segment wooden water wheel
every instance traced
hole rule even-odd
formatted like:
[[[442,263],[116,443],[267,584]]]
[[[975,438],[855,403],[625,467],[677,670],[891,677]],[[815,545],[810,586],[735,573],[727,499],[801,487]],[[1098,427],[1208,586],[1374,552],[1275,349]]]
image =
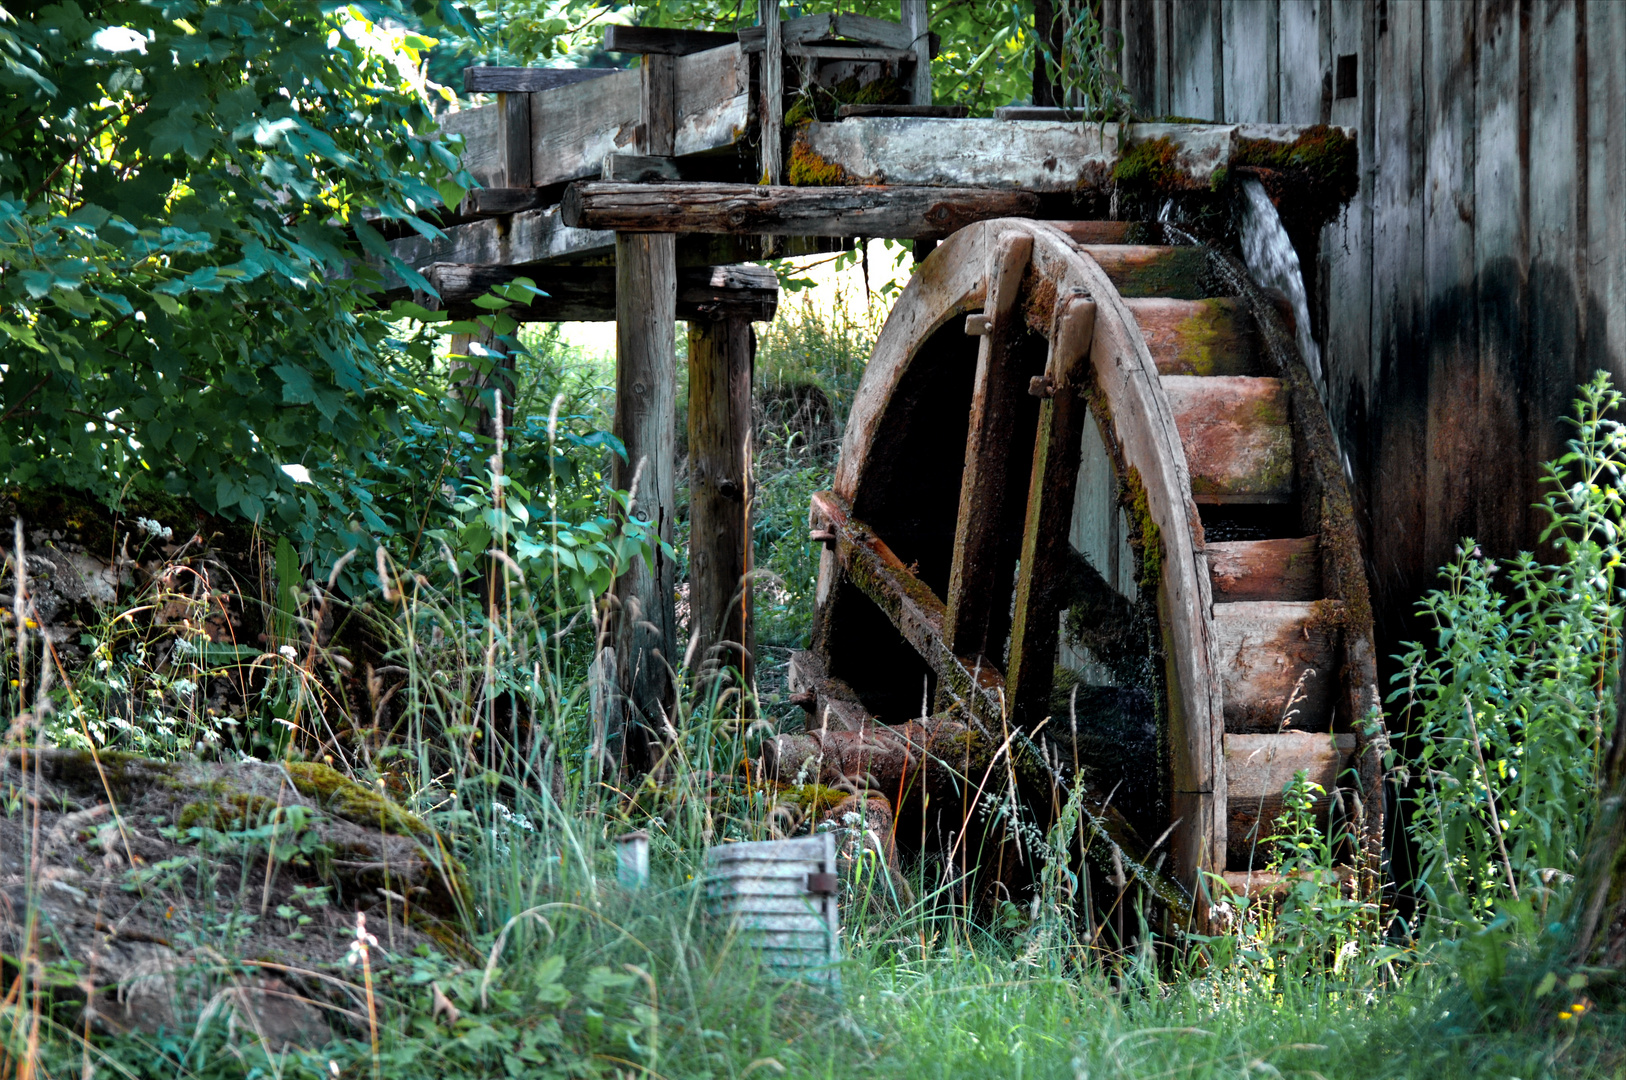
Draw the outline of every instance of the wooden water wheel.
[[[885,323],[854,403],[832,489],[813,498],[813,535],[824,542],[812,649],[794,660],[792,680],[816,727],[855,732],[945,711],[993,729],[1067,735],[1084,780],[1112,798],[1141,838],[1165,837],[1168,870],[1201,895],[1210,870],[1241,886],[1259,884],[1284,786],[1300,768],[1327,790],[1317,809],[1365,895],[1375,888],[1382,833],[1381,731],[1366,579],[1332,433],[1283,315],[1228,255],[1194,244],[1128,242],[1168,239],[1159,226],[998,219],[959,230],[921,264]]]

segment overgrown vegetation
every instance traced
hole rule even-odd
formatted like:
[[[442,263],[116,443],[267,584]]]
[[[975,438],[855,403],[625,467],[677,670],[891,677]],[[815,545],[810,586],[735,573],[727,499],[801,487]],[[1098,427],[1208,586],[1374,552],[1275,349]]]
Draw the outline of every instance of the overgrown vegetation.
[[[370,310],[336,271],[377,240],[364,210],[402,219],[451,173],[413,69],[427,43],[343,8],[176,2],[51,9],[64,31],[0,17],[11,126],[0,139],[0,305],[4,305],[7,486],[15,510],[62,483],[117,501],[145,485],[182,505],[255,523],[241,546],[144,513],[94,523],[109,556],[102,600],[69,597],[37,554],[63,538],[18,535],[0,573],[1,837],[0,1075],[164,1077],[1083,1076],[1619,1076],[1626,1066],[1626,1020],[1616,972],[1580,965],[1567,953],[1573,895],[1616,715],[1626,429],[1611,415],[1622,399],[1601,376],[1583,389],[1572,447],[1550,470],[1548,559],[1487,560],[1469,540],[1423,608],[1436,633],[1408,650],[1393,702],[1412,736],[1392,762],[1419,861],[1400,898],[1355,895],[1335,866],[1342,842],[1315,820],[1320,790],[1301,773],[1286,788],[1269,864],[1286,882],[1279,898],[1215,893],[1225,920],[1212,935],[1165,934],[1128,887],[1092,892],[1082,791],[1055,780],[1043,828],[1010,792],[987,792],[974,820],[1022,853],[1032,890],[968,903],[969,857],[891,866],[854,790],[768,780],[753,768],[764,737],[801,722],[778,688],[785,651],[806,640],[820,550],[806,536],[807,495],[826,486],[882,308],[787,302],[759,342],[751,523],[757,547],[761,707],[691,692],[684,670],[656,769],[641,777],[610,774],[590,676],[601,597],[655,543],[610,487],[606,367],[504,313],[529,288],[520,281],[468,323],[437,322],[423,309]],[[819,830],[859,844],[843,884],[841,992],[780,978],[706,912],[705,849]],[[948,3],[945,73],[981,95],[1005,94],[1032,13]],[[647,830],[654,875],[641,889],[619,880],[616,837]],[[265,1033],[278,994],[301,1003],[288,1044]],[[532,10],[569,24],[598,10],[567,3]],[[121,1031],[107,1019],[138,1000],[149,1023]],[[495,343],[454,357],[444,339],[461,331]],[[462,13],[387,7],[402,23]],[[522,31],[548,41],[571,27],[542,20]],[[111,894],[142,918],[104,920]],[[475,434],[481,413],[505,416],[494,433]]]

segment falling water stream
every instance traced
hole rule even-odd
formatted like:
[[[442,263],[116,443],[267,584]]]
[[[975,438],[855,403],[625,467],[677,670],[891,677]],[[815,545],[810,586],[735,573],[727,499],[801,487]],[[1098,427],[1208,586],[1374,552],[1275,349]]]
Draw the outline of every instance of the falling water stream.
[[[1245,263],[1255,281],[1262,287],[1279,289],[1288,298],[1293,310],[1298,347],[1318,389],[1324,386],[1319,348],[1311,335],[1307,296],[1299,259],[1275,208],[1258,180],[1249,177],[1241,183],[1244,200],[1242,208],[1241,245]]]

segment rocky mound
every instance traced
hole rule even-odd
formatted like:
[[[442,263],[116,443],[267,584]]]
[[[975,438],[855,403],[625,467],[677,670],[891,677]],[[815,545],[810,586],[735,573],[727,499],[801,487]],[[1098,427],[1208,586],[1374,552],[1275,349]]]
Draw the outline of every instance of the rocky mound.
[[[467,896],[460,870],[424,823],[386,798],[319,764],[155,762],[119,754],[50,749],[37,752],[13,751],[0,758],[0,942],[8,965],[36,963],[60,1001],[99,1031],[190,1032],[205,1018],[223,1016],[238,1030],[271,1046],[319,1047],[366,1015],[355,951],[361,926],[376,940],[367,957],[375,973],[425,944],[458,949],[458,914]]]

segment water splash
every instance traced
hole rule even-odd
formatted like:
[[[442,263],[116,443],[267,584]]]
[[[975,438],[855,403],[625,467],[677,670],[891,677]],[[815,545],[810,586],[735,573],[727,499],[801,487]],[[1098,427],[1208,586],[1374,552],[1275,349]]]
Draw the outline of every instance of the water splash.
[[[1293,310],[1298,348],[1318,389],[1324,385],[1319,347],[1311,335],[1307,296],[1299,258],[1274,207],[1258,179],[1246,178],[1241,185],[1244,198],[1242,209],[1241,242],[1244,261],[1254,280],[1262,287],[1279,289],[1288,299]]]

